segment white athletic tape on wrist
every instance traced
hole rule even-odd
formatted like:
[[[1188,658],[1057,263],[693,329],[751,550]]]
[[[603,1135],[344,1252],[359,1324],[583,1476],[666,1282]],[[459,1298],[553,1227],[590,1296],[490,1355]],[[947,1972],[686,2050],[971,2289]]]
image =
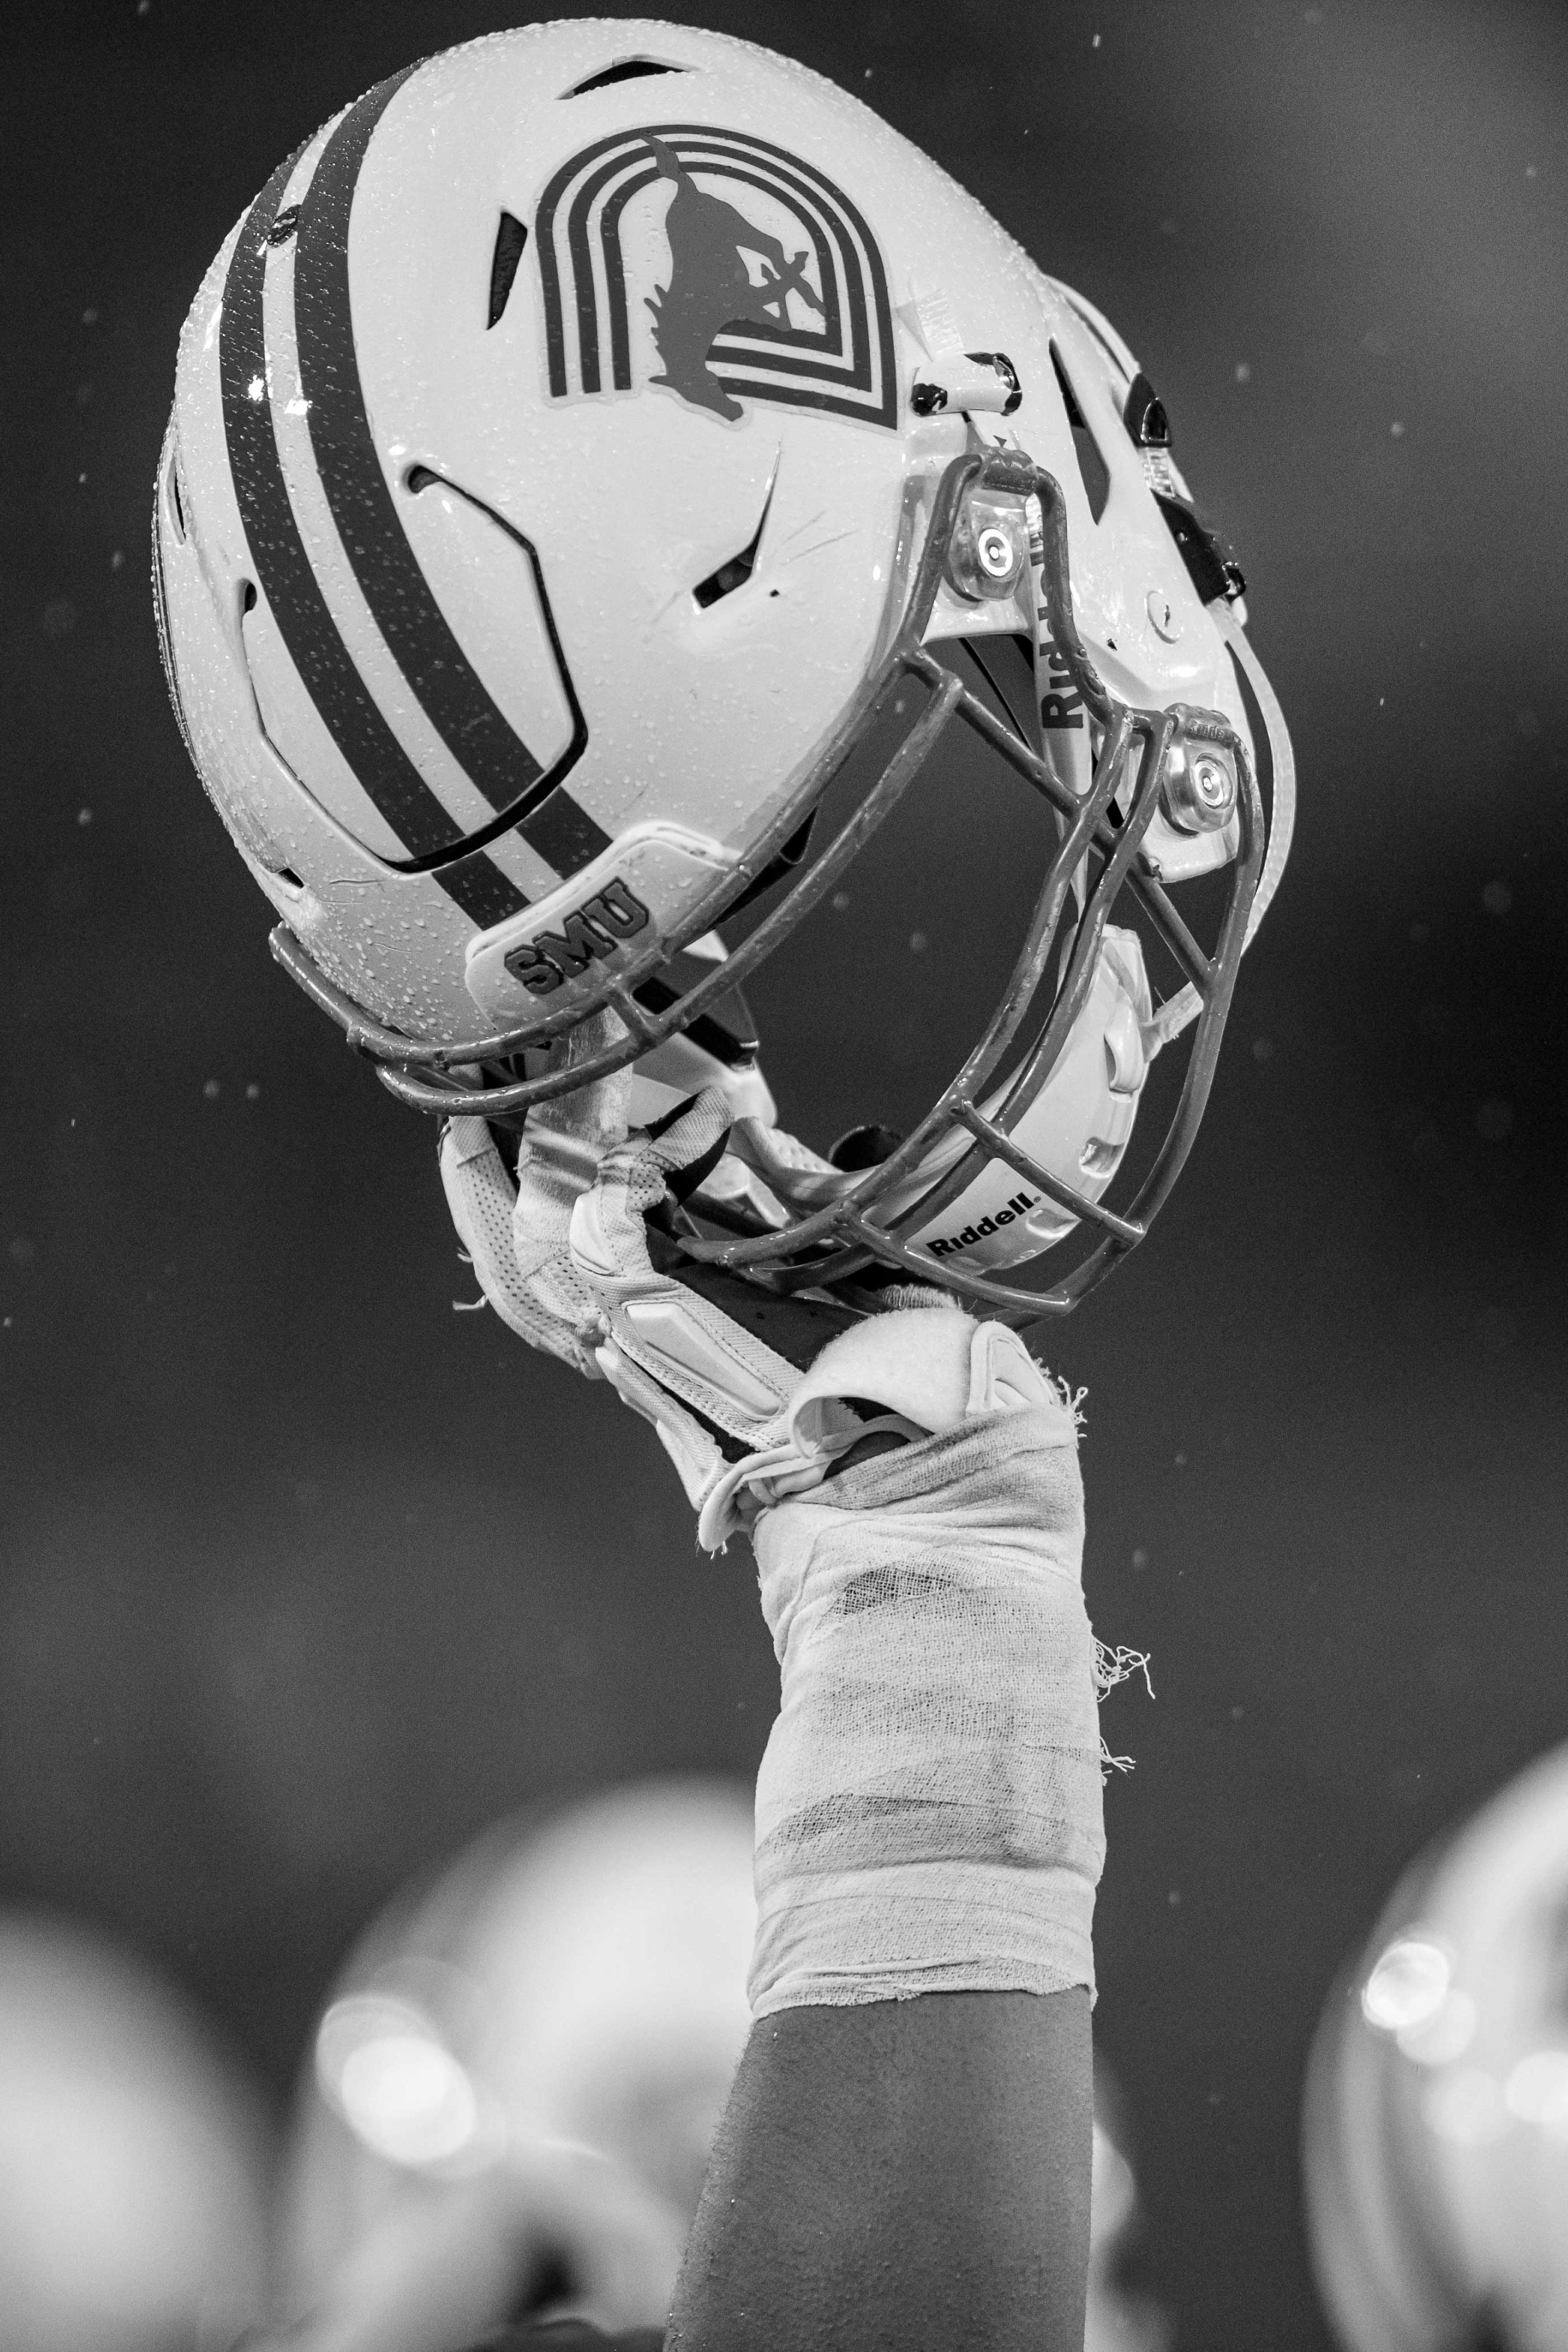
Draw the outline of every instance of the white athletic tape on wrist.
[[[822,1492],[765,1510],[753,1529],[763,1607],[781,1666],[782,1700],[758,1782],[758,1931],[751,1988],[756,2015],[800,2005],[859,2003],[960,1989],[1052,1991],[1093,1981],[1090,1926],[1104,1844],[1094,1650],[1079,1582],[1083,1517],[1073,1409],[1041,1379],[1045,1401],[964,1418],[942,1434],[856,1465]]]
[[[699,1539],[712,1550],[757,1509],[819,1486],[836,1460],[866,1435],[888,1429],[909,1440],[943,1430],[969,1415],[1058,1401],[1015,1332],[994,1323],[979,1325],[953,1302],[942,1299],[873,1317],[830,1340],[803,1377],[762,1446],[715,1481],[699,1513]],[[850,1398],[882,1406],[884,1414],[871,1421],[858,1416],[841,1401]]]

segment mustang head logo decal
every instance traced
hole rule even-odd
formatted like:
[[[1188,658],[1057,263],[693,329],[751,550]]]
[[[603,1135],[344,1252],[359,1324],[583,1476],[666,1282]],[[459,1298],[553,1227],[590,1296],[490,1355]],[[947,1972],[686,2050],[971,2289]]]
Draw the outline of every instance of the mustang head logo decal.
[[[720,330],[746,323],[788,323],[787,298],[792,293],[820,318],[824,308],[804,276],[810,254],[786,255],[781,243],[723,200],[702,191],[669,147],[650,135],[647,144],[663,177],[676,182],[676,193],[663,221],[672,257],[671,283],[646,299],[655,320],[654,334],[667,373],[650,379],[732,420],[744,413],[706,362]],[[761,257],[764,273],[762,287],[753,285],[745,259],[749,253]]]
[[[811,165],[752,135],[679,123],[626,131],[585,148],[556,172],[538,204],[535,226],[543,297],[550,394],[562,400],[658,386],[729,423],[743,419],[747,399],[822,409],[892,428],[898,420],[891,315],[882,257],[865,220],[847,196]]]

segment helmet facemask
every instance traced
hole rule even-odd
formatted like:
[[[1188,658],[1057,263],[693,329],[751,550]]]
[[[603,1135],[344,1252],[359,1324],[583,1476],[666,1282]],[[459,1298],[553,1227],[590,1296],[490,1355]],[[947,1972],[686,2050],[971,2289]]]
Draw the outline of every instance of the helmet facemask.
[[[855,1290],[893,1278],[940,1282],[992,1316],[1018,1324],[1068,1311],[1142,1240],[1190,1151],[1206,1101],[1243,949],[1283,860],[1283,841],[1260,899],[1266,841],[1262,802],[1246,742],[1226,717],[1184,705],[1142,709],[1110,691],[1084,645],[1074,615],[1064,494],[1058,481],[1018,450],[970,448],[912,496],[890,588],[889,643],[808,771],[732,868],[665,935],[623,935],[562,1007],[509,1030],[453,1044],[412,1039],[375,1020],[329,979],[286,927],[273,933],[273,952],[405,1103],[439,1115],[461,1110],[516,1127],[532,1108],[652,1055],[720,1018],[722,1002],[835,890],[856,856],[898,806],[944,730],[958,719],[1054,811],[1058,836],[1007,982],[977,1043],[915,1128],[873,1165],[845,1168],[780,1148],[761,1118],[741,1118],[725,1159],[731,1181],[699,1190],[677,1214],[675,1239],[687,1258],[729,1267],[775,1291]],[[973,640],[992,698],[974,692],[930,649],[933,615],[993,597],[1034,615],[1034,673],[1026,699],[1009,692],[1002,635]],[[1174,1110],[1124,1206],[1112,1210],[1098,1197],[1120,1168],[1149,1061],[1186,1026],[1193,1031]],[[1151,831],[1161,839],[1209,835],[1215,866],[1231,848],[1212,950],[1200,948],[1161,882]],[[1057,1089],[1096,1087],[1100,1056],[1120,1123],[1113,1136],[1087,1135],[1068,1172],[1043,1162],[1040,1138]],[[816,845],[809,828],[831,786],[913,685],[920,708],[833,838]],[[1289,750],[1261,677],[1237,651],[1239,630],[1227,637],[1260,760],[1288,761]],[[724,960],[673,990],[669,969],[715,929],[776,890],[779,894]],[[976,1271],[987,1259],[1028,1267],[1072,1234],[1086,1244],[1070,1270],[1041,1288]],[[1077,698],[1088,719],[1076,770],[1041,731],[1037,717],[1050,696]],[[1184,984],[1156,1007],[1127,918],[1132,911],[1173,961]],[[733,1181],[738,1161],[763,1188]]]

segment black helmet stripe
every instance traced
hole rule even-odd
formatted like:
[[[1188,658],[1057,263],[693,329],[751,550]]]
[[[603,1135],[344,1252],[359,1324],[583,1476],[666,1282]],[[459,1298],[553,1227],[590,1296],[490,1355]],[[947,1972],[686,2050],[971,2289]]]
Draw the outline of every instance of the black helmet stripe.
[[[436,600],[401,522],[374,440],[358,365],[352,315],[348,252],[349,226],[360,169],[376,126],[407,73],[383,81],[347,112],[326,144],[300,208],[294,275],[295,327],[311,445],[326,497],[346,553],[377,626],[429,719],[479,793],[498,813],[507,813],[529,842],[560,872],[570,873],[610,845],[608,836],[560,788],[560,779],[580,753],[586,734],[580,728],[563,756],[548,773],[512,728],[468,660]]]
[[[345,761],[367,795],[412,853],[422,857],[456,846],[454,819],[404,750],[364,686],[330,613],[298,530],[281,469],[273,425],[264,347],[263,304],[268,236],[301,149],[279,166],[254,204],[237,241],[225,284],[220,336],[220,376],[227,453],[247,540],[268,604],[299,675]],[[435,878],[471,919],[484,929],[527,906],[528,900],[489,858],[471,856],[436,872]]]

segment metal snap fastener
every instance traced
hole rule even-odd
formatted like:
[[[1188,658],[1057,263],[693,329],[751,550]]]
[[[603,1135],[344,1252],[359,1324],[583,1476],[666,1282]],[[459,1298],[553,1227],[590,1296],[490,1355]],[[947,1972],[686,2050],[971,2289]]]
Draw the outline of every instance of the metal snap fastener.
[[[1213,832],[1226,824],[1236,810],[1237,796],[1237,780],[1226,754],[1215,746],[1184,744],[1180,739],[1173,742],[1167,754],[1162,780],[1163,803],[1167,820],[1181,832],[1194,834]]]
[[[1234,785],[1228,772],[1218,762],[1211,759],[1198,758],[1192,762],[1192,782],[1198,797],[1208,809],[1227,814],[1234,797]]]
[[[1007,533],[998,527],[989,527],[981,530],[976,539],[976,554],[981,568],[991,579],[1008,580],[1018,568],[1018,552]]]

